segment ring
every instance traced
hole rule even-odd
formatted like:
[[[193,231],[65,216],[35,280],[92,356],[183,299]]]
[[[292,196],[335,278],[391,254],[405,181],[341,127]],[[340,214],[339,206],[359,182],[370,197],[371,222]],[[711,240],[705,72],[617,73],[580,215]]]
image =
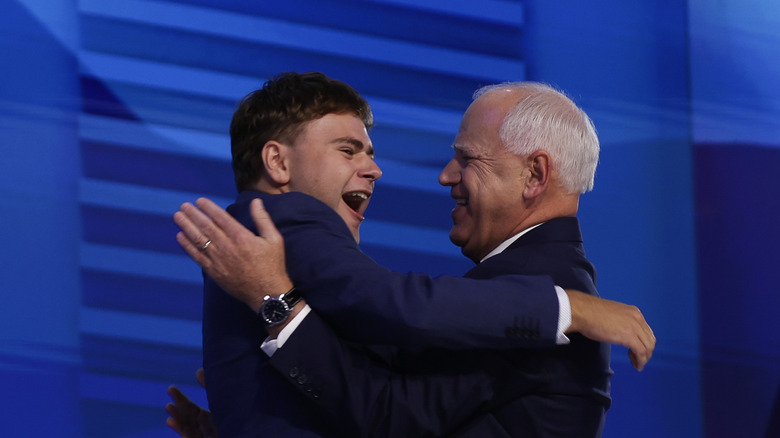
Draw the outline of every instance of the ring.
[[[202,246],[201,251],[204,251],[209,247],[212,242],[213,241],[209,240]]]

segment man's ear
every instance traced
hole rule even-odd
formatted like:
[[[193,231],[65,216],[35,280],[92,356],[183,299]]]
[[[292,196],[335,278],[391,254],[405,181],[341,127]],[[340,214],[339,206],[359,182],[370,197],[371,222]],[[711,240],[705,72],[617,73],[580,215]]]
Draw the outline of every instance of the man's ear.
[[[528,166],[529,175],[525,183],[524,196],[527,198],[533,198],[541,194],[546,190],[551,178],[552,170],[552,162],[548,153],[542,149],[529,155],[526,162]]]
[[[269,181],[276,186],[282,186],[288,184],[290,180],[290,173],[288,157],[287,156],[289,147],[276,141],[271,140],[264,145],[262,151],[262,157],[265,170],[264,174],[268,177]]]

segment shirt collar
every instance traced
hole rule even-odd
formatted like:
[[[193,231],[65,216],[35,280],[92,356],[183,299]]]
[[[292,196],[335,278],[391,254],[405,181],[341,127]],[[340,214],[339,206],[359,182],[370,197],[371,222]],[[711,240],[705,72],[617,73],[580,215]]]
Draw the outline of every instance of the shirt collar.
[[[493,256],[501,253],[513,243],[522,236],[528,232],[539,226],[543,224],[544,222],[525,229],[511,237],[507,239],[487,254],[484,258],[480,260],[480,264],[481,263]]]

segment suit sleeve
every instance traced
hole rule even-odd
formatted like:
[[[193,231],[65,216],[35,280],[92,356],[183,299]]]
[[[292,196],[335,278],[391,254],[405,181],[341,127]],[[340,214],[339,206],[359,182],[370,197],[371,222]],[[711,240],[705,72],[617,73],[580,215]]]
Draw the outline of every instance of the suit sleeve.
[[[476,413],[500,405],[521,393],[527,392],[534,382],[499,354],[469,351],[442,350],[403,355],[390,365],[386,356],[376,355],[362,347],[350,345],[339,339],[313,311],[305,319],[283,346],[271,358],[269,363],[322,413],[328,418],[343,436],[368,437],[417,437],[442,436],[455,429]]]
[[[554,346],[558,320],[558,303],[552,280],[546,276],[507,276],[490,280],[478,280],[447,276],[435,277],[418,273],[396,273],[380,266],[360,251],[342,220],[333,210],[315,199],[299,193],[287,193],[265,201],[268,210],[284,237],[288,271],[295,285],[303,292],[308,303],[345,339],[365,343],[381,343],[408,347],[473,348],[506,348]]]

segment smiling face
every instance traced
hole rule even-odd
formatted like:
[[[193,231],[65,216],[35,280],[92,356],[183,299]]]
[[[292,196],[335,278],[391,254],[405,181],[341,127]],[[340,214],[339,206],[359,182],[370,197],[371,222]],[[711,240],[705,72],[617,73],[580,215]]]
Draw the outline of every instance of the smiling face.
[[[440,174],[439,181],[442,185],[451,187],[451,196],[457,201],[452,213],[453,226],[450,232],[451,241],[462,248],[462,253],[477,263],[503,241],[522,230],[521,226],[526,215],[523,200],[523,188],[529,173],[524,157],[512,154],[506,150],[499,137],[499,129],[509,109],[517,99],[508,92],[503,90],[485,94],[472,103],[464,115],[453,145],[455,155]]]
[[[375,181],[381,177],[382,172],[374,160],[374,150],[363,121],[357,116],[349,114],[329,114],[308,123],[292,145],[284,146],[289,172],[289,184],[286,190],[302,192],[317,198],[335,210],[343,219],[358,242],[359,240],[359,227],[373,191]]]

